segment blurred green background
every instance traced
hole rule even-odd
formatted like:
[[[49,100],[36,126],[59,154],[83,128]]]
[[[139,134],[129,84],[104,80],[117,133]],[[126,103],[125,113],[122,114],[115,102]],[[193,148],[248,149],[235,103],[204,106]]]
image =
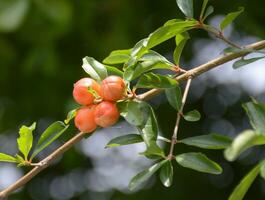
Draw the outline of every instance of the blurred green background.
[[[0,152],[15,154],[17,131],[22,124],[30,125],[35,120],[38,124],[35,138],[54,120],[63,120],[70,109],[75,106],[72,99],[72,87],[74,82],[82,77],[86,76],[81,67],[83,56],[91,56],[100,61],[113,50],[131,48],[136,42],[145,37],[169,19],[183,17],[174,0],[157,1],[147,0],[41,0],[0,0]],[[152,163],[143,158],[138,158],[137,154],[143,147],[139,146],[109,150],[104,149],[104,146],[112,136],[126,133],[130,130],[126,123],[122,122],[115,127],[101,131],[70,150],[53,165],[40,174],[15,194],[11,195],[9,199],[34,199],[38,200],[55,199],[129,200],[152,199],[212,199],[221,200],[226,199],[238,181],[265,153],[260,147],[245,153],[237,162],[229,163],[224,160],[221,151],[205,152],[208,156],[222,165],[224,173],[218,176],[201,174],[175,165],[174,185],[165,189],[155,176],[141,191],[129,192],[126,188],[131,176]],[[255,64],[234,73],[231,82],[219,78],[223,76],[231,77],[232,72],[222,71],[203,76],[194,81],[186,110],[197,108],[203,115],[201,122],[191,123],[181,122],[180,137],[217,132],[228,135],[234,136],[240,131],[250,127],[241,105],[251,95],[262,101],[265,97],[264,70],[259,70],[259,76],[251,75],[255,69]],[[215,7],[215,14],[207,20],[214,25],[226,13],[236,10],[238,6],[244,6],[246,10],[226,33],[230,38],[241,44],[252,42],[265,37],[264,21],[265,17],[264,9],[265,1],[259,0],[224,1],[213,0],[209,2]],[[191,33],[192,39],[185,49],[182,61],[183,69],[201,64],[212,58],[217,57],[225,46],[214,38],[203,31],[196,30]],[[164,96],[160,96],[150,102],[156,109],[161,131],[164,136],[170,137],[174,127],[176,113],[166,102]],[[30,169],[26,168],[16,170],[15,165],[0,163],[0,188],[1,190]],[[248,200],[265,199],[265,183],[259,177],[244,198]],[[171,40],[154,49],[171,60],[175,40]],[[77,131],[73,128],[39,157],[42,158],[69,138]],[[179,145],[176,149],[177,153],[199,150]],[[194,4],[198,16],[202,1],[196,0]],[[241,79],[235,77],[237,73],[243,74]],[[259,66],[264,68],[264,62],[257,62]],[[249,81],[245,82],[243,77],[248,77]],[[231,62],[227,68],[231,69]]]

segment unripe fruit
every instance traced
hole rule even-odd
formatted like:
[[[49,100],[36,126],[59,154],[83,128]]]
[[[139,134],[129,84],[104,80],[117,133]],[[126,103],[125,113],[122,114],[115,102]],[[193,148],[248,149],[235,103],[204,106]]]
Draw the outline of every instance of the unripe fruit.
[[[96,93],[100,95],[100,85],[94,80],[90,78],[82,78],[74,84],[73,95],[74,98],[76,102],[82,105],[89,105],[93,104],[95,98],[94,95],[88,90],[90,89],[94,90]]]
[[[104,100],[111,101],[116,101],[121,99],[125,96],[126,90],[125,82],[124,81],[121,77],[112,75],[106,78],[102,81],[101,90],[101,94]]]
[[[107,101],[103,101],[96,106],[94,116],[95,114],[95,120],[96,124],[102,127],[108,127],[114,124],[118,121],[119,117],[119,113],[115,103],[109,102]]]
[[[89,133],[94,131],[97,127],[97,125],[95,121],[94,110],[95,112],[95,105],[91,105],[93,106],[88,106],[80,108],[77,112],[75,118],[75,126],[81,131],[85,133]]]

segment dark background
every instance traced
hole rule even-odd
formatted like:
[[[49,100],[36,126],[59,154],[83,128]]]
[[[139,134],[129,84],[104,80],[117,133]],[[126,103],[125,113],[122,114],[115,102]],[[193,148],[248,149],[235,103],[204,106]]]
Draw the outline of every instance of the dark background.
[[[36,137],[53,121],[64,119],[68,111],[75,106],[72,99],[72,87],[74,82],[82,77],[86,76],[81,67],[83,56],[91,56],[100,61],[113,50],[131,48],[136,42],[145,37],[168,20],[174,18],[184,18],[173,0],[158,1],[148,0],[74,0],[12,0],[13,6],[9,11],[6,5],[8,1],[0,0],[0,151],[11,154],[15,154],[16,140],[18,129],[22,124],[29,125],[34,121],[38,122]],[[82,182],[83,173],[89,173],[96,166],[92,158],[81,150],[78,145],[63,156],[58,162],[41,173],[20,191],[15,194],[11,195],[9,199],[109,199],[117,200],[162,199],[212,199],[221,200],[226,199],[240,179],[264,154],[264,150],[257,148],[244,154],[240,160],[233,163],[226,162],[221,151],[204,151],[208,156],[222,165],[224,173],[219,176],[201,174],[188,169],[181,168],[174,163],[174,184],[169,188],[164,188],[158,179],[153,179],[145,189],[135,192],[129,192],[123,187],[112,187],[110,180],[110,185],[106,190],[96,183],[98,179],[105,180],[95,175],[95,184],[97,189],[90,189],[89,184],[93,185],[93,181],[82,185],[82,190],[75,184]],[[205,79],[194,81],[186,110],[196,108],[202,112],[202,121],[194,123],[181,122],[180,138],[217,131],[227,135],[234,136],[240,131],[250,127],[244,112],[241,107],[241,103],[248,101],[250,95],[262,100],[265,90],[252,94],[244,90],[239,83],[235,82],[230,84],[216,84],[215,78]],[[235,10],[240,6],[244,6],[246,10],[237,20],[229,34],[233,38],[240,42],[240,38],[247,36],[254,36],[258,38],[264,38],[265,34],[264,23],[265,16],[264,12],[265,2],[261,0],[223,1],[213,0],[209,2],[215,7],[215,14],[220,16]],[[161,132],[169,138],[174,128],[176,113],[166,102],[163,95],[150,102],[155,106]],[[185,48],[182,60],[185,69],[189,63],[195,66],[203,63],[197,63],[194,44],[202,38],[201,46],[215,39],[202,31],[192,31],[191,35],[192,39]],[[245,198],[249,200],[265,199],[265,185],[261,178],[257,179]],[[5,181],[1,174],[5,174],[6,181],[17,171],[12,168],[13,164],[6,164],[0,163],[0,184]],[[174,47],[174,39],[155,48],[170,59]],[[72,136],[75,132],[74,128],[69,131],[54,145],[44,153],[41,158]],[[198,149],[180,145],[176,147],[176,152],[198,151]],[[202,2],[198,0],[194,2],[197,16]],[[116,180],[123,176],[122,167]],[[114,158],[119,155],[114,152],[108,155]],[[110,173],[115,164],[105,170]],[[72,194],[62,194],[73,189]],[[23,174],[30,169],[23,168]],[[100,151],[109,151],[103,149],[104,143]],[[254,81],[256,77],[248,77]],[[131,165],[139,165],[137,161]],[[98,150],[90,153],[97,154]],[[131,157],[129,152],[126,157]],[[251,70],[255,70],[254,64]],[[212,129],[208,127],[219,127]],[[144,169],[140,167],[137,171]],[[112,176],[109,180],[116,178]],[[107,130],[103,133],[108,134]]]

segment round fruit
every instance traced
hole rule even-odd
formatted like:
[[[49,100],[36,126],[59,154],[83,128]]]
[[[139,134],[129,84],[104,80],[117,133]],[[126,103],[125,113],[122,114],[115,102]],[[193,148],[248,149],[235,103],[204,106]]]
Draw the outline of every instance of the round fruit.
[[[121,99],[125,96],[126,92],[126,88],[124,80],[121,77],[117,76],[110,76],[106,78],[102,81],[101,90],[101,94],[104,100],[111,101],[116,101]]]
[[[118,121],[119,117],[119,113],[115,103],[109,102],[107,101],[103,101],[96,106],[94,116],[95,114],[95,120],[96,124],[102,127],[108,127],[114,124]]]
[[[75,118],[75,126],[81,131],[85,133],[89,133],[94,131],[97,127],[97,125],[95,121],[94,110],[95,112],[95,105],[91,105],[93,106],[88,106],[80,108],[77,112]]]
[[[82,105],[89,105],[93,104],[95,98],[93,94],[89,91],[90,88],[93,92],[93,90],[98,94],[100,94],[100,85],[94,80],[90,78],[82,78],[74,84],[73,95],[74,98],[76,102]]]

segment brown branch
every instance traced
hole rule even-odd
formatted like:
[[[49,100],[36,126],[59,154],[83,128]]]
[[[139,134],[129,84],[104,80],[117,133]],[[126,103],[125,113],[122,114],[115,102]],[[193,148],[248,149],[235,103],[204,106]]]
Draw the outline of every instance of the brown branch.
[[[188,79],[183,95],[182,99],[181,106],[177,114],[177,117],[175,126],[171,141],[170,152],[169,150],[168,158],[169,160],[174,159],[173,156],[174,147],[176,143],[177,139],[177,135],[179,127],[179,125],[182,114],[186,101],[189,89],[190,89],[191,81],[192,81],[192,77],[190,76]]]
[[[7,188],[0,192],[0,200],[4,200],[10,194],[14,191],[23,186],[39,173],[50,165],[52,161],[53,161],[61,155],[75,144],[79,142],[86,134],[81,132],[75,136],[44,159],[38,163],[40,164],[35,167],[29,172]],[[209,62],[199,66],[177,77],[176,80],[180,82],[186,80],[190,77],[195,77],[213,68],[237,58],[247,55],[250,52],[237,52],[228,54],[213,60]],[[157,89],[153,89],[136,97],[139,99],[142,100],[148,100],[161,93],[164,90]],[[258,50],[265,48],[265,40],[246,46],[245,49]]]
[[[241,51],[227,54],[203,64],[196,67],[177,77],[176,78],[177,81],[180,82],[184,81],[188,79],[188,77],[192,76],[193,78],[198,76],[203,73],[208,71],[218,66],[237,58],[239,58],[246,55],[250,53],[250,52],[246,50],[260,50],[264,48],[265,48],[265,40],[264,40],[245,46],[245,48]],[[159,94],[164,90],[161,89],[152,89],[136,97],[140,100],[148,100]]]
[[[53,161],[61,155],[75,144],[79,142],[86,134],[87,133],[80,132],[56,150],[51,154],[41,161],[40,161],[38,166],[35,167],[25,175],[17,181],[11,185],[7,188],[0,192],[0,200],[3,200],[8,197],[9,194],[26,184],[28,182],[39,173],[50,165],[52,161]]]

